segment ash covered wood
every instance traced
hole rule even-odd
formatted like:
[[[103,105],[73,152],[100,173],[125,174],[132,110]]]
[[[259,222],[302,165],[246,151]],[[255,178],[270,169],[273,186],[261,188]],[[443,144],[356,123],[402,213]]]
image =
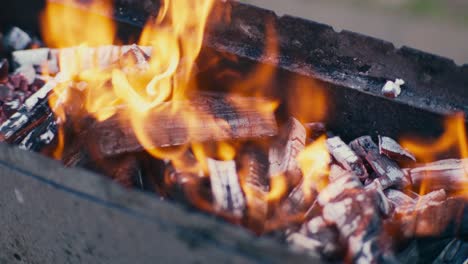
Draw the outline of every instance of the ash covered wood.
[[[345,143],[341,139],[340,137],[334,137],[326,140],[328,149],[331,154],[335,159],[342,167],[355,173],[361,180],[365,180],[368,176],[368,174],[364,164],[360,157],[358,157],[354,151]]]
[[[297,232],[293,232],[286,237],[287,242],[295,248],[311,252],[318,252],[327,259],[332,260],[341,259],[345,251],[342,241],[340,241],[338,231],[335,225],[326,223],[322,216],[317,216],[304,223],[301,229]]]
[[[151,140],[153,147],[165,147],[181,145],[191,142],[217,141],[269,137],[277,134],[276,120],[272,112],[268,114],[257,111],[252,105],[264,103],[264,100],[255,98],[235,98],[235,103],[227,97],[199,95],[189,101],[171,102],[164,103],[157,107],[149,115],[143,130]],[[143,150],[135,135],[129,119],[125,117],[117,115],[103,122],[96,123],[92,129],[95,133],[95,143],[102,154],[108,156]],[[174,114],[173,105],[178,104],[178,109]],[[193,117],[193,120],[187,120],[186,117]]]
[[[22,50],[16,51],[12,53],[13,60],[16,67],[29,66],[33,66],[39,73],[43,70],[47,70],[49,74],[55,74],[60,71],[59,56],[64,60],[70,60],[74,61],[81,67],[80,70],[85,70],[91,68],[99,68],[104,69],[114,65],[123,65],[123,62],[131,64],[126,66],[141,66],[143,57],[146,61],[151,55],[152,51],[151,47],[132,45],[117,46],[107,45],[108,46],[90,47],[74,47],[59,49],[39,48],[41,49]],[[137,61],[138,64],[132,63]]]
[[[7,33],[4,37],[4,44],[7,49],[12,50],[21,50],[27,48],[30,43],[31,43],[32,39],[29,35],[29,34],[24,31],[18,27],[12,27]]]
[[[19,144],[19,148],[39,152],[53,142],[57,135],[58,130],[58,126],[54,114],[50,113],[46,119],[39,125],[26,135],[23,140]]]
[[[23,137],[33,128],[42,122],[51,112],[48,102],[48,97],[51,92],[56,86],[60,79],[60,75],[55,78],[50,80],[41,88],[27,99],[25,100],[24,104],[19,107],[16,113],[10,116],[11,117],[0,125],[0,137],[2,141],[12,143]]]
[[[302,177],[302,173],[296,160],[299,153],[305,148],[306,134],[306,130],[302,124],[295,118],[291,117],[286,125],[282,129],[275,142],[272,143],[269,152],[269,171],[270,177],[275,177],[280,175],[284,175],[292,186],[298,185]]]
[[[379,148],[373,141],[370,136],[363,136],[351,142],[350,146],[361,158],[365,159],[370,166],[378,177],[377,179],[381,184],[384,189],[391,187],[404,187],[410,184],[403,171],[398,165],[397,163],[386,156],[379,153]]]
[[[383,136],[379,136],[379,150],[380,154],[383,154],[394,160],[408,161],[416,161],[416,159],[413,154],[412,154],[401,146],[396,141],[391,138]]]
[[[235,217],[235,218],[239,218],[243,217],[246,207],[245,198],[240,185],[236,169],[235,161],[220,161],[208,158],[207,159],[211,182],[211,187],[213,195],[215,207],[216,210],[222,213],[226,213]]]
[[[409,174],[412,182],[413,182],[413,187],[419,189],[424,182],[426,182],[425,187],[427,191],[432,191],[441,189],[445,189],[447,192],[454,193],[466,191],[468,188],[468,159],[464,159],[460,160],[456,159],[451,159],[447,160],[442,160],[437,162],[431,163],[415,168],[409,170]]]
[[[262,233],[264,229],[264,226],[268,216],[268,197],[267,197],[270,187],[270,181],[268,173],[268,157],[261,148],[251,146],[243,150],[237,162],[239,169],[239,174],[243,189],[245,194],[247,206],[247,213],[245,223],[246,226],[258,234]]]

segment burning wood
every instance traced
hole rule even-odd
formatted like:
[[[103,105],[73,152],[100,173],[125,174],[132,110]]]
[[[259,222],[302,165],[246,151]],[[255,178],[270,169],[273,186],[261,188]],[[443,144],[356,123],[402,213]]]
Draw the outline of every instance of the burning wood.
[[[416,161],[416,159],[413,154],[412,154],[402,147],[394,140],[388,137],[379,136],[379,150],[380,154],[383,154],[387,156],[392,159],[399,161],[399,160],[406,161],[404,160]]]
[[[350,147],[357,153],[357,155],[366,160],[378,177],[376,180],[378,180],[384,189],[395,186],[396,187],[401,187],[408,186],[409,183],[405,176],[404,172],[400,169],[397,163],[386,156],[380,154],[378,146],[373,142],[370,136],[365,136],[357,139],[350,143]]]
[[[152,147],[164,147],[180,145],[192,142],[217,141],[227,140],[259,138],[274,136],[277,132],[276,122],[273,113],[261,113],[250,106],[265,103],[265,100],[254,98],[236,98],[234,103],[230,99],[217,96],[197,96],[193,100],[187,101],[163,103],[149,114],[148,122],[144,128],[146,135],[152,139]],[[95,133],[95,141],[100,152],[106,156],[143,150],[143,147],[137,139],[129,119],[121,116],[115,116],[105,121],[96,123],[92,128]],[[187,116],[196,116],[197,120],[186,121]],[[175,114],[173,109],[176,104],[178,109]]]
[[[217,210],[222,213],[226,213],[240,219],[243,217],[246,206],[244,195],[241,188],[236,170],[236,165],[234,161],[219,161],[211,159],[207,159],[210,174],[211,184],[216,211]]]
[[[379,245],[381,233],[381,220],[378,215],[375,203],[376,198],[374,194],[365,191],[360,182],[351,172],[346,175],[342,175],[335,181],[330,183],[325,189],[320,192],[318,199],[319,203],[323,206],[323,217],[326,222],[330,224],[335,224],[343,240],[348,242],[347,256],[355,262],[359,263],[360,261],[375,262],[383,261],[384,253]]]
[[[49,146],[56,137],[58,131],[58,127],[55,116],[51,113],[43,122],[29,132],[24,138],[19,145],[20,148],[33,151],[40,152],[44,147]]]
[[[365,180],[368,176],[368,174],[363,162],[360,157],[359,157],[352,151],[350,147],[343,142],[340,137],[334,137],[327,140],[327,146],[331,154],[340,165],[347,170],[354,172],[356,176],[358,176],[361,180]]]
[[[8,120],[1,124],[0,129],[0,137],[1,141],[5,141],[11,143],[13,143],[22,138],[33,128],[42,122],[51,112],[47,98],[50,93],[58,83],[60,78],[59,76],[55,79],[49,80],[45,85],[27,99],[25,100],[24,104],[19,107],[16,113],[13,114]]]
[[[295,118],[290,118],[287,124],[280,133],[276,141],[272,143],[269,152],[269,160],[270,164],[269,171],[270,177],[275,177],[283,174],[288,180],[289,183],[293,186],[297,185],[300,181],[302,177],[302,173],[297,163],[296,158],[299,153],[304,149],[306,138],[306,130],[302,124]]]
[[[468,160],[466,159],[462,160],[450,159],[431,163],[409,170],[409,174],[414,187],[419,189],[426,181],[425,188],[426,191],[433,191],[443,189],[450,193],[457,193],[465,191],[468,189]]]
[[[286,240],[294,247],[300,249],[313,252],[319,252],[326,258],[331,260],[342,258],[345,251],[339,238],[338,231],[335,225],[327,224],[322,216],[318,216],[303,224],[303,225],[299,232],[295,232],[288,235]]]
[[[245,193],[247,206],[247,219],[245,225],[259,234],[263,232],[265,223],[268,216],[268,194],[270,187],[268,171],[268,157],[261,149],[254,147],[249,147],[241,153],[239,160],[237,163],[240,168],[239,173],[244,193]]]

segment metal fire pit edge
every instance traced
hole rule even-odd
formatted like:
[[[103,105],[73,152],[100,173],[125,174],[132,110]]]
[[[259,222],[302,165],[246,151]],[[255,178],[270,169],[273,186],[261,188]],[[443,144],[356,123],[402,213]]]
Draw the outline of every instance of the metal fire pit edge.
[[[125,189],[105,178],[81,169],[63,167],[59,162],[51,160],[38,154],[25,151],[0,143],[0,236],[0,263],[248,263],[320,262],[317,256],[305,255],[294,253],[285,245],[269,239],[255,237],[243,229],[228,224],[218,219],[199,213],[191,212],[177,204],[158,199],[152,195],[133,190]]]

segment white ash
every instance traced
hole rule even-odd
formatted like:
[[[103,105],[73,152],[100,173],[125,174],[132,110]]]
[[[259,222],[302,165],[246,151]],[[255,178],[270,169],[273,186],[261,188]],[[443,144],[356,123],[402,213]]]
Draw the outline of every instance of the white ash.
[[[401,79],[396,79],[395,82],[391,81],[387,81],[385,85],[383,86],[382,90],[382,94],[383,94],[388,97],[393,98],[394,98],[398,97],[401,93],[401,86],[405,84],[405,81]]]

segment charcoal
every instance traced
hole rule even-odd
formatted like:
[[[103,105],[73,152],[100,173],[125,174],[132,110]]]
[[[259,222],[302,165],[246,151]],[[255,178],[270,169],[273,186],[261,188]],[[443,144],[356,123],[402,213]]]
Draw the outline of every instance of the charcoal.
[[[17,27],[14,27],[10,29],[10,30],[4,37],[4,45],[7,49],[14,50],[21,50],[27,48],[30,43],[32,40],[28,33],[25,32],[21,29]]]
[[[113,180],[126,187],[132,187],[135,179],[139,177],[141,173],[141,170],[139,162],[134,154],[130,155],[124,155],[110,159],[106,159],[96,160],[91,164],[85,167],[92,170],[103,174],[113,179]]]
[[[313,141],[317,139],[321,136],[327,133],[325,124],[320,122],[314,122],[312,123],[305,123],[304,126],[306,129],[307,133],[307,137],[309,141]]]
[[[413,187],[419,189],[424,182],[428,183],[423,187],[428,191],[432,191],[440,189],[443,189],[450,193],[456,193],[466,191],[468,188],[468,159],[461,160],[453,159],[449,159],[423,165],[409,170],[409,174],[412,182],[413,182]]]
[[[467,262],[468,258],[468,241],[466,241],[459,239],[452,239],[433,262],[433,264],[453,263],[454,264],[463,264]]]
[[[390,216],[394,208],[393,204],[389,202],[389,201],[384,193],[383,188],[380,183],[379,181],[373,181],[372,183],[366,186],[365,187],[366,190],[375,195],[376,199],[375,201],[380,213],[382,214],[382,216],[386,217]]]
[[[314,204],[317,196],[316,190],[310,190],[310,195],[306,195],[303,182],[302,182],[296,186],[280,204],[277,210],[276,214],[278,219],[284,219],[285,221],[280,225],[289,225],[297,223],[302,223],[306,217],[308,212]]]
[[[290,184],[290,185],[294,186],[298,184],[302,178],[302,173],[296,160],[298,155],[305,147],[306,135],[306,131],[303,125],[296,119],[291,117],[286,126],[283,127],[275,142],[274,141],[270,147],[269,154],[269,161],[270,165],[269,170],[270,177],[275,177],[281,175],[285,176]]]
[[[412,154],[408,151],[405,149],[394,140],[388,137],[383,136],[379,136],[379,153],[385,155],[394,160],[401,161],[416,161],[416,159],[413,154]]]
[[[1,59],[0,62],[0,84],[6,83],[8,81],[9,65],[8,60],[6,59]]]
[[[308,252],[318,252],[327,259],[330,260],[340,259],[344,255],[345,250],[339,240],[338,231],[334,225],[327,224],[321,216],[317,216],[305,223],[302,228],[301,231],[292,233],[287,236],[287,242],[294,248]]]
[[[339,167],[331,170],[335,175],[329,178],[333,179],[328,186],[319,193],[317,200],[319,204],[323,206],[323,217],[328,224],[336,225],[340,235],[340,240],[347,241],[348,247],[347,252],[347,256],[354,262],[366,261],[366,263],[373,263],[382,261],[382,259],[391,253],[383,250],[380,246],[383,237],[382,223],[378,212],[376,192],[365,190],[360,180],[351,172],[347,171],[343,172]]]
[[[327,145],[328,149],[331,154],[340,165],[347,170],[351,171],[358,177],[362,180],[365,180],[368,176],[368,174],[364,164],[360,157],[359,157],[351,150],[349,146],[344,143],[339,137],[335,137],[327,139]]]
[[[453,197],[447,198],[446,194],[444,190],[438,190],[420,197],[413,206],[409,205],[400,206],[395,208],[393,219],[399,223],[401,230],[401,234],[405,237],[409,238],[416,237],[429,237],[447,235],[457,235],[467,230],[461,229],[466,216],[466,200],[463,198]]]
[[[262,233],[264,229],[264,225],[268,215],[268,202],[267,197],[270,187],[268,171],[268,157],[259,147],[248,147],[244,150],[243,150],[237,163],[239,167],[239,175],[241,180],[247,203],[247,217],[245,225],[258,234]]]
[[[203,210],[207,212],[216,213],[213,209],[212,201],[213,197],[212,191],[209,182],[210,178],[203,175],[203,173],[197,173],[193,171],[189,171],[177,170],[170,161],[165,161],[164,178],[160,183],[158,179],[151,179],[156,184],[157,192],[161,195],[184,203],[195,208]],[[184,158],[189,162],[198,162],[188,153]],[[159,177],[159,173],[154,173],[155,177]]]
[[[388,200],[392,204],[394,208],[398,208],[398,210],[405,210],[405,208],[410,208],[415,206],[416,202],[415,200],[406,194],[401,191],[393,189],[386,189],[384,193]]]
[[[377,179],[381,184],[384,189],[391,187],[395,187],[400,188],[408,186],[410,183],[406,177],[402,169],[398,165],[397,163],[386,156],[379,153],[378,147],[372,140],[370,136],[366,136],[358,138],[350,143],[350,147],[357,153],[357,155],[366,160],[373,170],[378,177]]]
[[[208,167],[210,175],[212,192],[214,200],[215,208],[218,212],[230,214],[235,218],[239,218],[243,217],[246,206],[244,195],[241,188],[237,174],[235,161],[220,161],[208,158]]]
[[[262,104],[264,100],[256,98],[223,98],[218,95],[210,96],[200,95],[191,100],[176,102],[180,107],[175,114],[172,108],[175,103],[171,102],[164,103],[157,107],[149,116],[150,121],[142,128],[151,139],[154,147],[165,147],[181,145],[191,142],[198,142],[215,141],[270,137],[277,134],[276,120],[273,113],[269,114],[261,113],[250,107],[258,103]],[[116,115],[102,122],[96,123],[93,127],[95,143],[102,154],[108,156],[138,151],[143,149],[136,137],[130,122],[128,118]],[[188,122],[184,117],[197,115],[197,122]]]
[[[43,122],[26,135],[26,137],[20,142],[19,147],[23,149],[37,152],[41,151],[44,147],[48,146],[57,136],[58,128],[55,116],[51,113],[44,122]]]
[[[21,106],[18,99],[18,107],[16,113],[10,116],[8,120],[2,123],[0,127],[0,137],[1,141],[5,141],[11,143],[17,141],[26,135],[33,128],[42,122],[51,112],[48,102],[48,96],[53,89],[57,84],[58,77],[56,80],[51,80],[26,100]]]

